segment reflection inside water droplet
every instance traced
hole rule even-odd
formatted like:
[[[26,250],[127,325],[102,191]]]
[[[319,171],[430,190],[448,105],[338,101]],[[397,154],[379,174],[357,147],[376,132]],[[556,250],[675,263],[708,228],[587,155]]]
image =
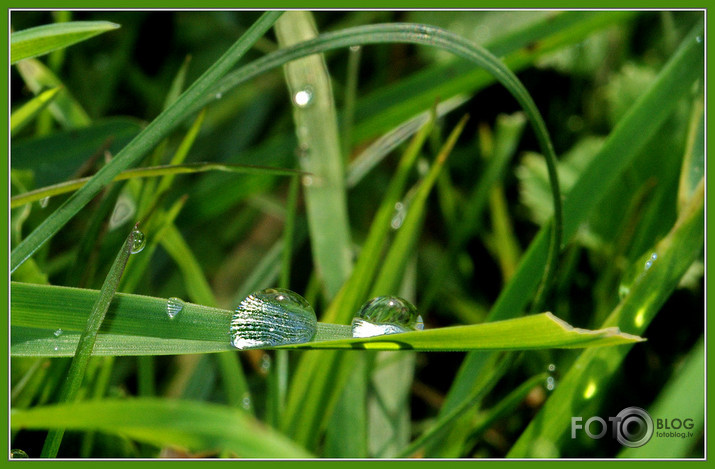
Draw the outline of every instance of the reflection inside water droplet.
[[[352,335],[356,338],[363,338],[381,335],[423,330],[424,324],[414,305],[402,298],[394,296],[385,296],[375,298],[364,304],[352,320]]]
[[[173,297],[168,299],[167,306],[167,314],[170,319],[172,319],[179,313],[183,310],[184,306],[184,301],[179,298]]]
[[[134,230],[132,234],[133,234],[133,240],[132,245],[130,249],[131,254],[136,254],[140,252],[144,249],[145,245],[145,236],[142,232],[138,230]]]
[[[303,297],[289,290],[283,289],[266,289],[252,294],[245,298],[240,304],[233,315],[230,328],[231,342],[234,347],[241,349],[267,347],[308,342],[314,337],[317,330],[317,318],[313,309]]]
[[[294,102],[299,108],[304,108],[310,105],[312,101],[313,97],[313,91],[311,87],[306,87],[301,90],[295,93],[294,98]]]

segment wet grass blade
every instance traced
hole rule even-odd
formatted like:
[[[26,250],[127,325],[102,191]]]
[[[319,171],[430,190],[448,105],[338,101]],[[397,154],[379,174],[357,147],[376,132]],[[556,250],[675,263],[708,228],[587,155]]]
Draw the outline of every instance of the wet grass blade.
[[[80,335],[69,371],[60,391],[58,402],[65,403],[73,401],[77,394],[82,383],[88,363],[93,351],[97,335],[114,296],[126,264],[135,247],[135,243],[144,242],[135,238],[140,234],[136,231],[132,231],[126,239],[115,260],[98,295]],[[60,427],[49,432],[42,451],[42,457],[56,457],[64,432],[64,428]]]
[[[289,63],[284,66],[285,74],[291,98],[294,104],[293,112],[299,148],[301,168],[312,174],[303,179],[303,188],[314,264],[328,300],[334,297],[350,274],[353,258],[351,245],[343,162],[333,95],[326,63],[322,55],[313,55]],[[312,13],[305,11],[288,11],[276,22],[275,29],[279,44],[283,47],[314,38],[317,34]]]
[[[75,21],[44,25],[11,33],[11,65],[21,60],[46,54],[54,50],[62,49],[107,31],[119,28],[121,25],[105,21]]]
[[[669,234],[654,247],[653,252],[657,252],[657,259],[643,273],[635,284],[631,286],[630,291],[604,322],[603,327],[619,327],[637,334],[643,332],[669,296],[692,263],[702,251],[704,236],[704,187],[702,182],[688,205]],[[562,441],[569,437],[571,417],[581,415],[584,410],[608,383],[617,370],[631,347],[627,346],[617,349],[584,351],[570,368],[537,416],[533,419],[509,452],[509,457],[529,457],[543,445],[553,448],[560,448]]]
[[[263,14],[243,36],[188,89],[168,108],[164,111],[106,165],[81,189],[47,218],[11,252],[11,273],[58,231],[88,203],[97,193],[122,171],[134,165],[184,119],[190,115],[191,105],[204,95],[208,89],[220,79],[245,53],[250,47],[282,14],[278,11],[272,11]]]
[[[12,409],[11,426],[15,429],[47,429],[64,428],[80,431],[96,430],[105,433],[121,435],[143,442],[158,446],[168,445],[175,448],[212,452],[225,449],[235,456],[249,458],[310,458],[311,454],[282,435],[257,421],[241,410],[219,404],[172,399],[146,398],[106,399],[40,407],[27,410]]]

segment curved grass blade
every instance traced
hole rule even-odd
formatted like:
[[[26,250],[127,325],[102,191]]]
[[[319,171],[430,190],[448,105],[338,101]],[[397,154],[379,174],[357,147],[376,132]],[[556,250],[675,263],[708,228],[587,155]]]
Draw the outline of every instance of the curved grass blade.
[[[65,380],[60,391],[58,402],[63,403],[72,401],[77,395],[86,371],[95,343],[97,335],[114,296],[129,257],[133,252],[137,231],[132,231],[125,241],[108,273],[105,281],[89,314],[88,319],[78,339],[76,350]],[[60,427],[49,432],[42,450],[42,457],[56,457],[64,432],[64,428]]]
[[[13,409],[10,416],[12,429],[45,429],[64,428],[80,431],[95,431],[126,436],[133,439],[158,446],[167,446],[198,451],[209,451],[227,450],[235,456],[250,458],[310,458],[311,454],[282,435],[257,421],[239,409],[217,404],[184,400],[151,398],[136,398],[132,399],[105,399],[39,407],[27,410]]]
[[[285,168],[276,168],[264,166],[205,162],[195,162],[197,163],[176,164],[137,168],[124,171],[115,176],[113,181],[130,180],[128,179],[179,175],[212,171],[230,172],[242,174],[262,174],[270,176],[292,176],[306,174],[302,171]],[[11,208],[15,208],[25,204],[41,200],[46,197],[51,197],[68,193],[79,190],[90,181],[92,177],[86,177],[40,188],[17,195],[11,198]]]
[[[88,183],[46,219],[11,252],[11,273],[15,270],[74,216],[105,186],[120,172],[136,164],[152,147],[158,143],[189,114],[191,106],[239,60],[256,40],[273,24],[282,13],[278,11],[272,11],[263,14],[236,43],[170,106],[155,119],[108,164],[101,169]]]
[[[119,28],[119,24],[103,21],[76,21],[51,24],[31,28],[11,33],[11,65],[21,60],[46,54],[54,50],[62,49],[107,31]]]
[[[61,88],[57,87],[42,92],[18,109],[12,112],[10,120],[10,128],[12,137],[15,135],[21,130],[41,111],[47,107],[57,95]]]

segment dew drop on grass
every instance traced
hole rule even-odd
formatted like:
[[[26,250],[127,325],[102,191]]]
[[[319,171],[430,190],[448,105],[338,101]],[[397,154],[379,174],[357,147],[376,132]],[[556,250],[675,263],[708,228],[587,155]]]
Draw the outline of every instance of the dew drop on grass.
[[[29,458],[29,457],[26,452],[20,449],[12,449],[10,452],[10,458],[15,459],[20,459]]]
[[[651,268],[655,260],[657,260],[657,256],[658,257],[656,253],[652,253],[649,259],[646,261],[645,266],[645,270],[647,270]]]
[[[232,317],[230,329],[231,344],[241,350],[245,349],[267,347],[308,342],[315,336],[317,329],[317,318],[313,309],[303,297],[287,289],[272,288],[252,293],[241,302]]]
[[[414,305],[402,298],[394,296],[381,296],[373,299],[364,304],[352,320],[352,337],[357,338],[362,338],[413,331],[423,330],[424,324]]]
[[[551,376],[548,376],[546,382],[546,386],[547,390],[552,391],[555,387],[556,385],[555,378]]]
[[[49,196],[43,198],[39,201],[39,205],[41,208],[45,208],[48,206],[50,198]]]
[[[55,337],[58,337],[62,335],[63,331],[61,328],[60,328],[53,332]]]
[[[313,92],[312,88],[308,86],[296,92],[293,98],[295,105],[301,108],[305,108],[309,106],[312,102],[313,98]]]
[[[399,229],[404,221],[406,214],[406,210],[405,205],[398,201],[395,205],[395,213],[392,218],[391,223],[391,227],[395,230]]]
[[[218,100],[222,98],[222,94],[223,93],[219,92],[215,94],[215,99]]]
[[[173,297],[168,299],[166,312],[167,311],[168,318],[172,319],[183,310],[184,306],[184,301],[179,298]]]
[[[556,367],[555,364],[551,363],[553,364],[549,364],[547,368],[548,368],[549,371],[555,371]]]
[[[133,242],[130,250],[131,254],[136,254],[142,251],[146,245],[145,240],[145,236],[142,232],[138,230],[133,230]]]
[[[247,391],[246,393],[243,394],[241,402],[241,406],[246,410],[250,410],[251,408],[252,403],[250,395]]]
[[[702,38],[701,36],[697,36],[696,39],[697,43],[702,43]]]

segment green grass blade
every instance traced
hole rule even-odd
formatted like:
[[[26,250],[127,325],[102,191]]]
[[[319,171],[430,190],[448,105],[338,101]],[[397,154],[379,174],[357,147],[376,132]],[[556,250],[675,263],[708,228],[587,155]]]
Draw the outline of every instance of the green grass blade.
[[[621,174],[625,171],[639,152],[671,113],[678,100],[690,91],[692,83],[702,75],[703,47],[695,39],[702,31],[702,26],[689,33],[682,47],[663,68],[657,80],[633,106],[612,132],[596,157],[574,185],[564,203],[564,234],[566,240],[572,239],[581,224],[588,219],[596,205]],[[547,258],[548,234],[543,228],[531,243],[527,251],[523,256],[517,271],[507,286],[503,289],[488,316],[489,320],[501,320],[521,313],[528,302],[528,298],[537,286],[539,275]],[[482,365],[484,357],[477,354],[469,354],[461,367],[459,376],[454,382],[445,405],[445,411],[465,397],[474,383],[474,376]]]
[[[88,126],[91,122],[89,115],[55,74],[41,62],[35,59],[27,59],[17,64],[17,68],[26,84],[31,91],[37,95],[47,88],[62,88],[57,96],[49,106],[49,109],[55,119],[65,128],[71,129]]]
[[[137,168],[124,171],[118,174],[112,181],[120,181],[138,178],[161,177],[169,177],[181,174],[188,174],[212,171],[230,172],[241,174],[263,174],[269,176],[291,176],[305,174],[301,171],[285,168],[276,168],[253,165],[248,165],[202,162],[175,164]],[[51,197],[77,191],[89,182],[92,177],[85,177],[29,191],[12,197],[11,202],[11,208],[15,208],[28,203],[39,201],[46,197]]]
[[[63,428],[82,431],[92,430],[125,436],[158,446],[166,445],[177,448],[199,451],[226,449],[236,456],[251,458],[310,458],[310,453],[276,432],[261,424],[239,409],[211,403],[151,398],[136,398],[132,399],[108,399],[42,407],[26,410],[13,409],[11,416],[11,428],[42,429]]]
[[[88,183],[46,219],[11,252],[11,270],[12,272],[67,223],[73,217],[104,187],[120,172],[136,164],[152,147],[158,143],[189,114],[189,108],[241,58],[250,47],[280,16],[282,12],[272,11],[262,15],[240,39],[169,107],[154,120],[108,164],[101,169]]]
[[[95,343],[97,335],[114,296],[129,257],[133,252],[135,243],[141,242],[136,238],[140,233],[133,230],[126,239],[111,268],[92,308],[87,321],[78,339],[76,350],[65,381],[60,391],[58,402],[62,403],[71,402],[76,397],[83,380]],[[42,451],[42,457],[56,457],[64,432],[64,428],[60,427],[49,432]]]
[[[31,121],[41,111],[47,107],[57,95],[62,88],[57,87],[42,92],[18,109],[14,110],[11,115],[10,124],[11,135],[14,136]]]
[[[660,393],[654,404],[648,408],[648,413],[654,418],[679,418],[683,421],[688,418],[692,419],[693,424],[692,428],[681,428],[676,431],[682,434],[690,434],[689,438],[659,438],[657,432],[649,443],[643,446],[635,448],[624,448],[617,457],[624,458],[641,458],[645,459],[668,458],[686,458],[697,434],[703,431],[705,419],[705,354],[704,341],[702,336],[686,357],[682,365],[669,380],[666,386]]]
[[[335,295],[349,275],[352,268],[352,256],[343,163],[337,123],[337,118],[330,80],[324,58],[319,54],[287,63],[284,68],[290,94],[294,102],[294,118],[298,143],[301,155],[300,162],[302,168],[312,175],[303,179],[306,208],[312,251],[315,267],[329,299]],[[317,34],[312,14],[305,11],[288,11],[276,22],[275,29],[279,44],[284,48],[298,42],[311,39]],[[308,102],[302,105],[298,101],[301,97]]]
[[[604,327],[617,326],[636,333],[643,332],[692,263],[701,254],[704,237],[704,187],[701,183],[689,206],[678,219],[671,232],[653,248],[658,257],[631,288],[629,292],[604,323]],[[509,452],[509,457],[527,457],[532,455],[538,441],[555,448],[561,447],[560,442],[570,436],[570,420],[572,416],[579,416],[605,386],[618,368],[631,347],[607,350],[589,350],[582,353],[568,371],[537,416],[533,419]]]
[[[105,21],[75,21],[44,25],[11,33],[11,65],[21,60],[46,54],[54,50],[62,49],[107,31],[119,28],[121,25]]]

